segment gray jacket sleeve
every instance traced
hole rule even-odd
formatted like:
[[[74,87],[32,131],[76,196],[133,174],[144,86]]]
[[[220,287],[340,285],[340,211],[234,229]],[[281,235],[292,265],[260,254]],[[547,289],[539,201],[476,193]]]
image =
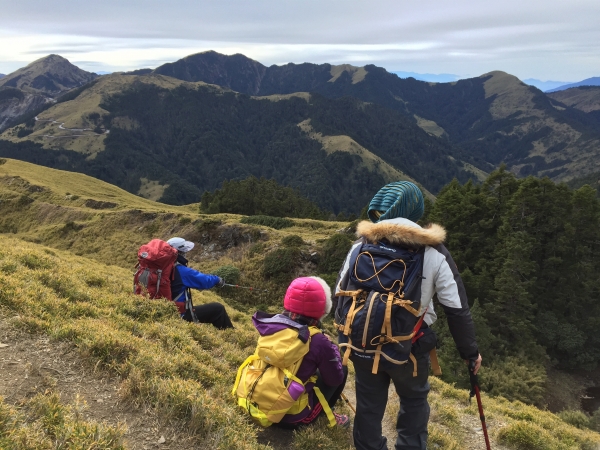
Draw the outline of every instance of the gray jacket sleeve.
[[[444,258],[437,272],[434,277],[434,288],[440,303],[447,317],[449,328],[460,354],[463,359],[475,358],[479,355],[475,335],[475,330],[467,299],[465,288],[456,265],[447,249],[442,243],[434,247]]]

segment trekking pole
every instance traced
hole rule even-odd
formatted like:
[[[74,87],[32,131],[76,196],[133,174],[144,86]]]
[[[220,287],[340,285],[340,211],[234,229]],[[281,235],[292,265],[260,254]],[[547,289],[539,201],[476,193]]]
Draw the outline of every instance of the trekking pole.
[[[249,287],[236,285],[232,284],[224,283],[223,286],[226,287],[230,287],[243,289],[247,289],[251,291],[265,292],[269,292],[268,291],[267,289],[257,289],[253,287]]]
[[[350,402],[348,398],[347,398],[343,392],[341,394],[342,399],[344,400],[354,413],[356,416],[356,410]]]
[[[478,376],[474,372],[476,364],[476,360],[469,360],[469,373],[471,386],[471,390],[469,396],[469,402],[471,402],[472,397],[476,396],[480,417],[481,422],[487,450],[491,450],[485,419],[481,398],[480,393],[480,388],[478,380]]]

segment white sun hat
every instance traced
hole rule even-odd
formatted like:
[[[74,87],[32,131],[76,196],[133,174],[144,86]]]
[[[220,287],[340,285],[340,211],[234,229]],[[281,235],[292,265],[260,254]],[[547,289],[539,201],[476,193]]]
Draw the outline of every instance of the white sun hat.
[[[194,247],[194,243],[190,241],[186,241],[185,239],[178,237],[173,237],[167,241],[168,244],[176,249],[181,252],[185,253],[191,251]]]

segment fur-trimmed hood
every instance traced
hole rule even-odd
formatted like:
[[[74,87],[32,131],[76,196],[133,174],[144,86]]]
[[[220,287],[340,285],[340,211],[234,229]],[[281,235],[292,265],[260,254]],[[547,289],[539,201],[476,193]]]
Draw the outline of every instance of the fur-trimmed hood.
[[[375,223],[368,221],[362,221],[358,224],[356,233],[358,237],[365,237],[368,241],[373,243],[378,242],[384,239],[391,244],[395,244],[411,246],[421,246],[425,245],[434,246],[443,243],[446,237],[446,231],[442,226],[435,224],[431,224],[427,228],[423,228],[412,222],[406,219],[391,219]]]

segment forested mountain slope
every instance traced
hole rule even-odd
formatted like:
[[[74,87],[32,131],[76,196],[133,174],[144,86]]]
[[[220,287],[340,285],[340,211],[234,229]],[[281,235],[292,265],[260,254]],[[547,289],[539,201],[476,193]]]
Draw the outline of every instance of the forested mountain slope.
[[[301,91],[316,92],[330,98],[350,96],[403,112],[420,123],[424,120],[430,121],[429,128],[437,126],[439,133],[448,136],[451,142],[464,148],[484,170],[489,170],[488,163],[495,166],[504,161],[515,173],[545,175],[557,180],[565,180],[588,173],[597,167],[600,153],[600,132],[579,113],[571,108],[555,108],[542,92],[521,82],[517,78],[499,71],[452,83],[427,83],[410,78],[402,79],[374,65],[359,67],[348,65],[333,66],[329,64],[293,64],[266,67],[242,55],[227,56],[206,51],[157,68],[155,72],[190,81],[203,81],[220,85],[252,95],[288,94]]]
[[[324,209],[335,212],[358,213],[380,186],[392,180],[411,179],[421,183],[425,189],[435,192],[454,177],[464,181],[470,176],[465,169],[461,152],[446,141],[426,133],[402,113],[350,98],[329,99],[319,95],[295,95],[282,97],[254,98],[200,82],[191,83],[160,75],[110,75],[81,91],[76,98],[56,105],[40,114],[36,121],[5,131],[0,142],[0,156],[19,158],[49,166],[84,172],[138,194],[152,183],[160,195],[153,197],[169,203],[180,204],[198,201],[205,190],[214,190],[226,179],[243,179],[251,176],[273,178],[281,184],[293,187]]]

